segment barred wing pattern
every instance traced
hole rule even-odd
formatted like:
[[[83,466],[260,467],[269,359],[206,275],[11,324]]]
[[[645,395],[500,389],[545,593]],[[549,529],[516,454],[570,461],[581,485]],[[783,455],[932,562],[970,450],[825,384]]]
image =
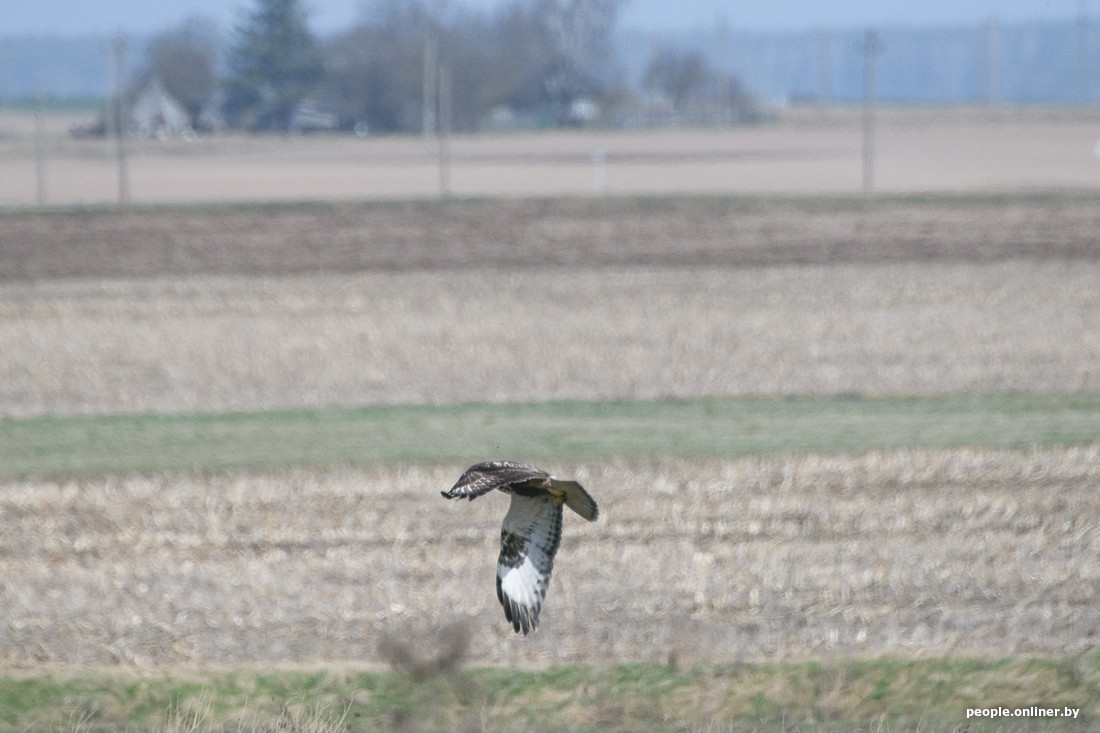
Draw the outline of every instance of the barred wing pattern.
[[[526,635],[531,631],[538,631],[539,615],[551,577],[554,556],[560,544],[562,519],[562,505],[549,497],[526,497],[513,495],[501,532],[501,549],[498,561],[496,586],[498,599],[503,607],[506,619],[511,622],[515,631]]]
[[[560,544],[562,523],[562,504],[568,506],[588,521],[596,521],[599,511],[596,502],[578,482],[557,479],[546,472],[528,465],[506,461],[478,463],[469,468],[449,491],[440,492],[446,498],[475,498],[495,489],[511,495],[511,502],[501,530],[501,549],[497,568],[496,591],[507,620],[512,623],[514,630],[525,635],[539,629],[539,616],[551,577],[554,557]]]
[[[502,489],[510,485],[549,479],[549,474],[534,467],[509,461],[494,461],[474,465],[465,471],[449,492],[442,492],[446,498],[467,498],[471,500],[495,489]]]

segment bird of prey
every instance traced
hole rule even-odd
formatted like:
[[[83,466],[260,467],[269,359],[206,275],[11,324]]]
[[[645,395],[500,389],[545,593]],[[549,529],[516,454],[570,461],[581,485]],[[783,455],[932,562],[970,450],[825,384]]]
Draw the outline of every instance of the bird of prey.
[[[560,543],[562,520],[562,504],[568,506],[586,520],[595,521],[599,515],[596,502],[578,482],[559,479],[533,466],[507,461],[491,461],[470,466],[450,490],[442,492],[443,497],[473,499],[495,489],[511,495],[511,501],[501,529],[501,548],[497,567],[496,590],[506,618],[516,631],[526,635],[539,627],[539,615],[551,576],[553,560]]]

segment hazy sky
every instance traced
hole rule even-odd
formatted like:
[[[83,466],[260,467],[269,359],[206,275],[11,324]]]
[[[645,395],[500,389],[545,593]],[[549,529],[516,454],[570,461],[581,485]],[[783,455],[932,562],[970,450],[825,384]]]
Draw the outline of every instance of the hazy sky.
[[[1083,0],[768,0],[625,0],[620,26],[652,30],[693,28],[709,25],[721,14],[733,28],[752,30],[789,30],[825,27],[849,27],[901,25],[972,25],[996,15],[1003,23],[1039,19],[1064,20],[1076,17]],[[167,2],[137,0],[0,0],[0,36],[32,34],[69,36],[90,33],[116,33],[146,34],[173,27],[189,16],[202,15],[217,21],[228,31],[241,9],[252,7],[254,0],[178,0]],[[347,27],[355,20],[364,0],[307,0],[315,30],[322,33]],[[492,7],[500,0],[450,0],[475,7]],[[1090,13],[1100,15],[1100,0],[1085,0]]]

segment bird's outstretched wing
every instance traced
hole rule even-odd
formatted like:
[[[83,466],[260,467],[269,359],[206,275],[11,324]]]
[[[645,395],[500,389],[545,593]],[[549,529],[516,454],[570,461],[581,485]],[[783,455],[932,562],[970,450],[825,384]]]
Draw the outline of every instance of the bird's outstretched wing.
[[[448,491],[441,492],[445,498],[467,498],[471,500],[488,492],[509,485],[518,484],[533,480],[544,481],[549,478],[549,474],[532,466],[508,461],[492,461],[475,464],[465,471],[453,487]]]
[[[578,482],[558,479],[533,466],[507,461],[493,461],[472,465],[450,490],[441,492],[445,498],[475,498],[495,489],[511,494],[511,502],[502,526],[496,585],[497,595],[506,617],[516,631],[525,635],[538,630],[541,607],[551,578],[554,557],[560,544],[563,503],[588,521],[595,521],[600,513],[596,502]]]
[[[503,607],[506,619],[511,622],[516,632],[522,631],[524,635],[538,629],[540,611],[552,573],[553,560],[560,543],[562,520],[562,504],[551,496],[530,496],[513,495],[503,523],[501,535],[501,551],[498,562],[496,587],[498,598]]]

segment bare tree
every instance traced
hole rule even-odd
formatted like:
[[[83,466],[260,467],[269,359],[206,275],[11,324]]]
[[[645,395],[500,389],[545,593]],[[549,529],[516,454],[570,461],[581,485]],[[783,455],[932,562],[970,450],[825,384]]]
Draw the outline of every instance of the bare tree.
[[[218,82],[216,69],[220,46],[220,38],[216,26],[212,21],[195,15],[177,27],[161,33],[152,38],[146,52],[145,68],[139,78],[139,83],[144,84],[150,79],[159,79],[166,91],[182,104],[191,117],[192,123],[196,123],[203,108],[215,94]]]
[[[324,50],[327,73],[323,93],[329,105],[335,108],[344,124],[366,123],[370,129],[378,131],[408,131],[416,128],[421,119],[424,38],[436,22],[427,5],[419,0],[376,0],[365,7],[362,20],[350,30],[331,39]]]
[[[649,63],[643,82],[646,88],[662,93],[672,102],[674,109],[681,110],[688,99],[694,94],[704,89],[714,74],[702,55],[697,52],[681,52],[668,48],[659,48],[654,51]]]
[[[434,63],[449,69],[452,93],[451,122],[455,130],[475,130],[495,106],[504,105],[525,116],[553,123],[567,123],[571,104],[583,96],[599,100],[614,86],[616,75],[611,36],[620,0],[511,0],[488,14],[442,0],[371,0],[356,27],[332,39],[325,47],[326,70],[325,96],[346,123],[364,121],[372,130],[412,132],[423,127],[425,98],[424,86],[439,70],[424,70],[426,40],[434,45]]]
[[[514,55],[518,59],[527,58],[528,73],[516,90],[516,99],[543,107],[559,124],[568,122],[571,104],[582,98],[601,99],[609,94],[616,82],[612,36],[621,0],[515,0],[504,12],[510,16],[506,26],[512,36],[505,39],[522,41],[526,51]]]
[[[642,83],[645,88],[658,92],[668,99],[676,113],[691,112],[701,121],[732,123],[757,122],[763,116],[755,100],[736,75],[714,68],[701,53],[694,51],[680,51],[667,47],[659,47],[654,49]]]

